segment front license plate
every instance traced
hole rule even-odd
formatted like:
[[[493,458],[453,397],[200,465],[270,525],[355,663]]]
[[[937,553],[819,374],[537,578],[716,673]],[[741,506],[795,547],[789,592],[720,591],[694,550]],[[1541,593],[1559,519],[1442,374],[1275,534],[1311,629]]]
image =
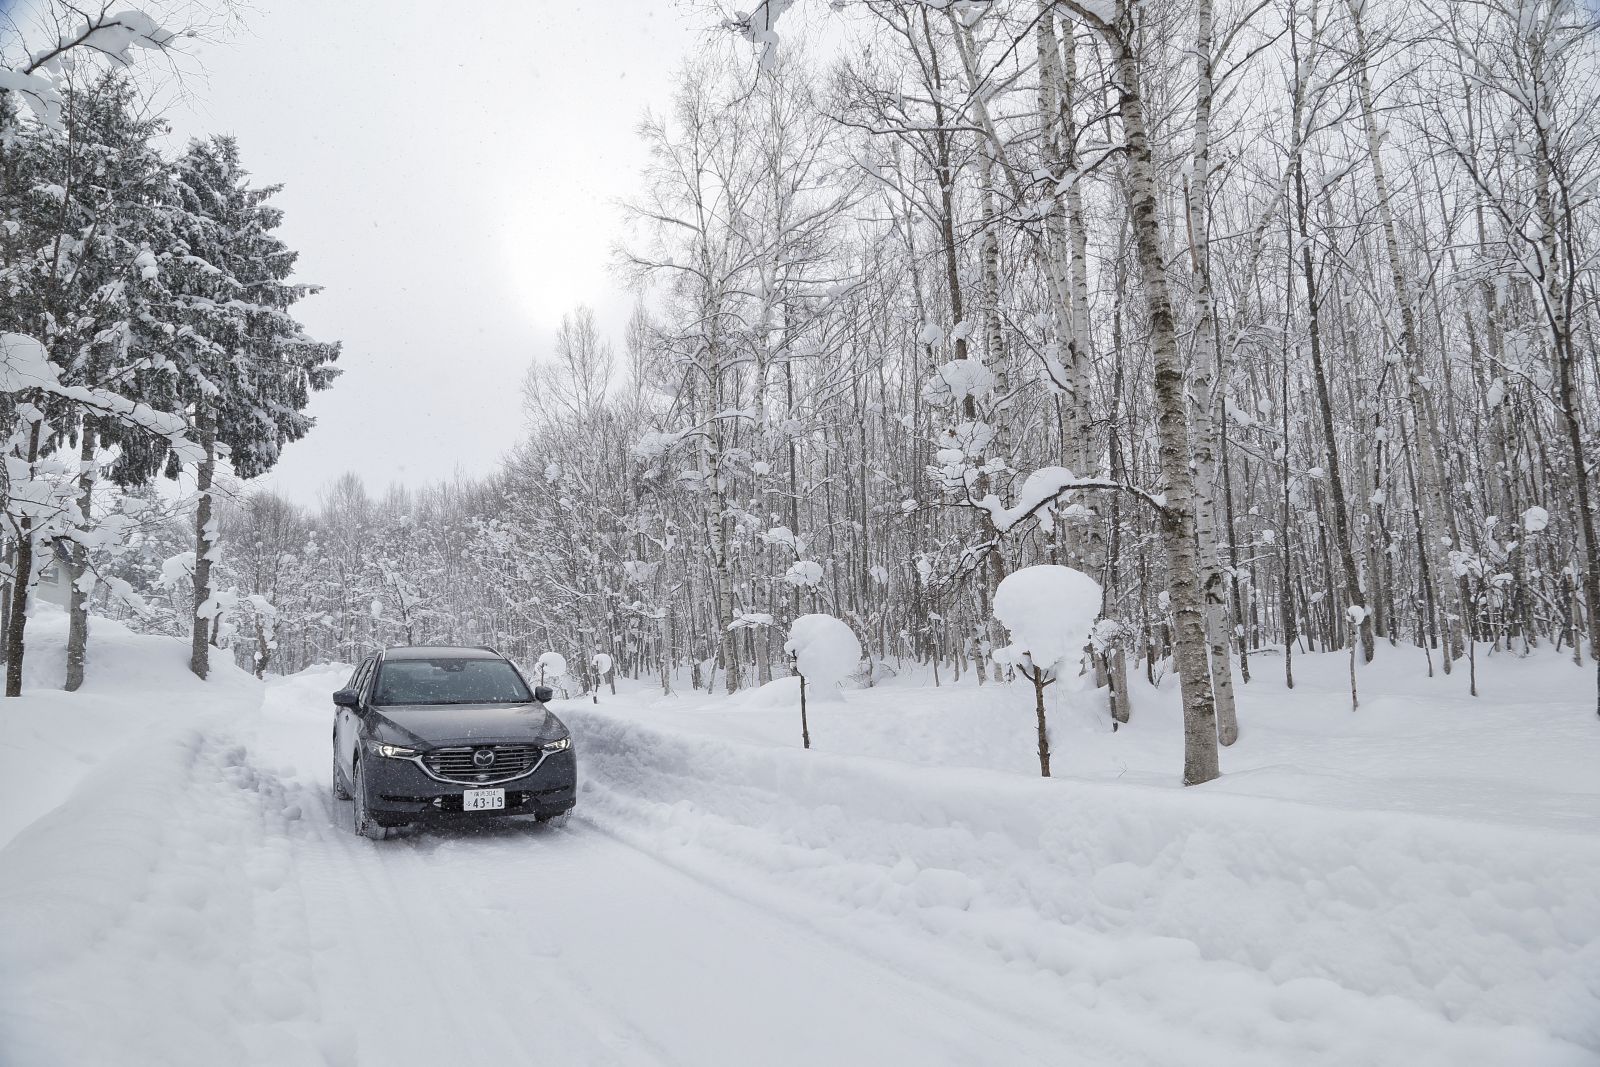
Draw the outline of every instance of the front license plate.
[[[505,791],[502,787],[494,789],[479,789],[467,790],[463,792],[463,811],[499,810],[505,808]]]

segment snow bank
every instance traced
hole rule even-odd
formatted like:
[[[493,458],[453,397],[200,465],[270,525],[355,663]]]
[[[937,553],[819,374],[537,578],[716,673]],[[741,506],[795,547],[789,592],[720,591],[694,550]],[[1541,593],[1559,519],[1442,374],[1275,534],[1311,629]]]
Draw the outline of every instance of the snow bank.
[[[0,747],[0,847],[24,827],[66,800],[83,778],[130,743],[154,731],[181,728],[191,717],[223,707],[254,707],[260,703],[259,683],[223,656],[214,656],[212,677],[204,683],[188,672],[189,645],[172,638],[134,633],[118,622],[92,616],[84,685],[75,693],[63,693],[68,616],[61,608],[41,602],[30,607],[23,695],[0,703],[0,720],[5,724],[5,744]]]
[[[291,830],[302,825],[300,797],[228,737],[260,712],[263,685],[219,656],[206,683],[188,673],[186,641],[135,634],[108,620],[92,618],[87,684],[74,695],[31,686],[60,685],[66,614],[41,607],[30,621],[25,696],[4,703],[8,745],[0,748],[0,840],[10,839],[0,854],[0,1059],[7,1063],[156,1065],[242,1063],[323,1064],[304,916],[294,895],[274,892],[286,876]],[[316,735],[326,745],[327,706],[323,707]]]
[[[578,735],[586,775],[580,810],[607,831],[751,899],[775,900],[826,935],[864,945],[899,966],[971,986],[977,960],[994,971],[984,984],[1020,1013],[1033,1003],[1072,1030],[1124,1047],[1142,1041],[1152,1062],[1226,1063],[1591,1064],[1600,1050],[1600,848],[1592,836],[1464,823],[1430,817],[1343,811],[1215,793],[1016,777],[758,745],[643,725],[608,713],[563,708]]]
[[[91,1064],[320,1063],[308,1017],[315,1015],[305,923],[293,895],[269,892],[284,880],[289,860],[288,829],[302,814],[276,777],[252,765],[242,747],[213,741],[210,728],[226,736],[226,712],[214,710],[175,731],[155,731],[83,780],[70,801],[31,825],[0,854],[0,974],[6,975],[7,995],[0,999],[0,1041],[10,1062]],[[183,1005],[181,1019],[149,1007]]]
[[[797,675],[775,679],[763,685],[742,690],[728,699],[727,704],[736,708],[756,710],[778,709],[791,710],[798,708],[800,679]]]

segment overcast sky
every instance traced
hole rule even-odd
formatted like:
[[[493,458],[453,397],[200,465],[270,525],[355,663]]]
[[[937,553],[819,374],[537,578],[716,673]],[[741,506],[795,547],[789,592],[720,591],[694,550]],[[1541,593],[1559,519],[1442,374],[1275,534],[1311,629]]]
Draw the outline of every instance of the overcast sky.
[[[343,341],[343,376],[311,405],[319,426],[291,447],[265,483],[306,504],[344,470],[357,471],[373,489],[490,472],[521,433],[520,384],[528,361],[548,348],[563,311],[582,301],[596,306],[618,339],[632,300],[607,271],[621,223],[614,201],[628,194],[645,158],[633,131],[646,106],[661,107],[680,59],[700,45],[712,16],[665,0],[406,2],[391,0],[254,0],[242,31],[227,42],[195,46],[205,78],[189,82],[193,101],[170,114],[179,134],[234,133],[256,181],[285,183],[277,202],[288,214],[281,234],[300,254],[298,277],[327,287],[296,309],[312,336]]]

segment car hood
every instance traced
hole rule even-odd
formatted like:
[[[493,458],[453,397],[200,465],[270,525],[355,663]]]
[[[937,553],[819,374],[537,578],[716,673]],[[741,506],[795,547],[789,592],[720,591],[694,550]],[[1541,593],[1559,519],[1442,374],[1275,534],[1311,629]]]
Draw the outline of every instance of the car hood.
[[[480,744],[493,743],[527,743],[554,739],[567,733],[559,721],[541,704],[535,702],[526,704],[442,705],[393,705],[373,708],[374,720],[370,731],[381,739],[410,746],[434,746],[448,742]]]

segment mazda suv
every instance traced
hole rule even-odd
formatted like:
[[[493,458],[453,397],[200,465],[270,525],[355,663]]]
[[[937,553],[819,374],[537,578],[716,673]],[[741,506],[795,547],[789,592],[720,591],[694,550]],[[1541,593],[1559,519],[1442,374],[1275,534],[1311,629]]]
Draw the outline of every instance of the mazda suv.
[[[528,815],[541,822],[564,821],[576,802],[576,763],[569,730],[546,706],[552,695],[547,686],[531,687],[510,660],[487,648],[407,646],[389,649],[362,662],[345,687],[334,693],[332,789],[337,800],[353,800],[354,832],[381,840],[390,828],[420,822],[475,820],[493,816]]]

